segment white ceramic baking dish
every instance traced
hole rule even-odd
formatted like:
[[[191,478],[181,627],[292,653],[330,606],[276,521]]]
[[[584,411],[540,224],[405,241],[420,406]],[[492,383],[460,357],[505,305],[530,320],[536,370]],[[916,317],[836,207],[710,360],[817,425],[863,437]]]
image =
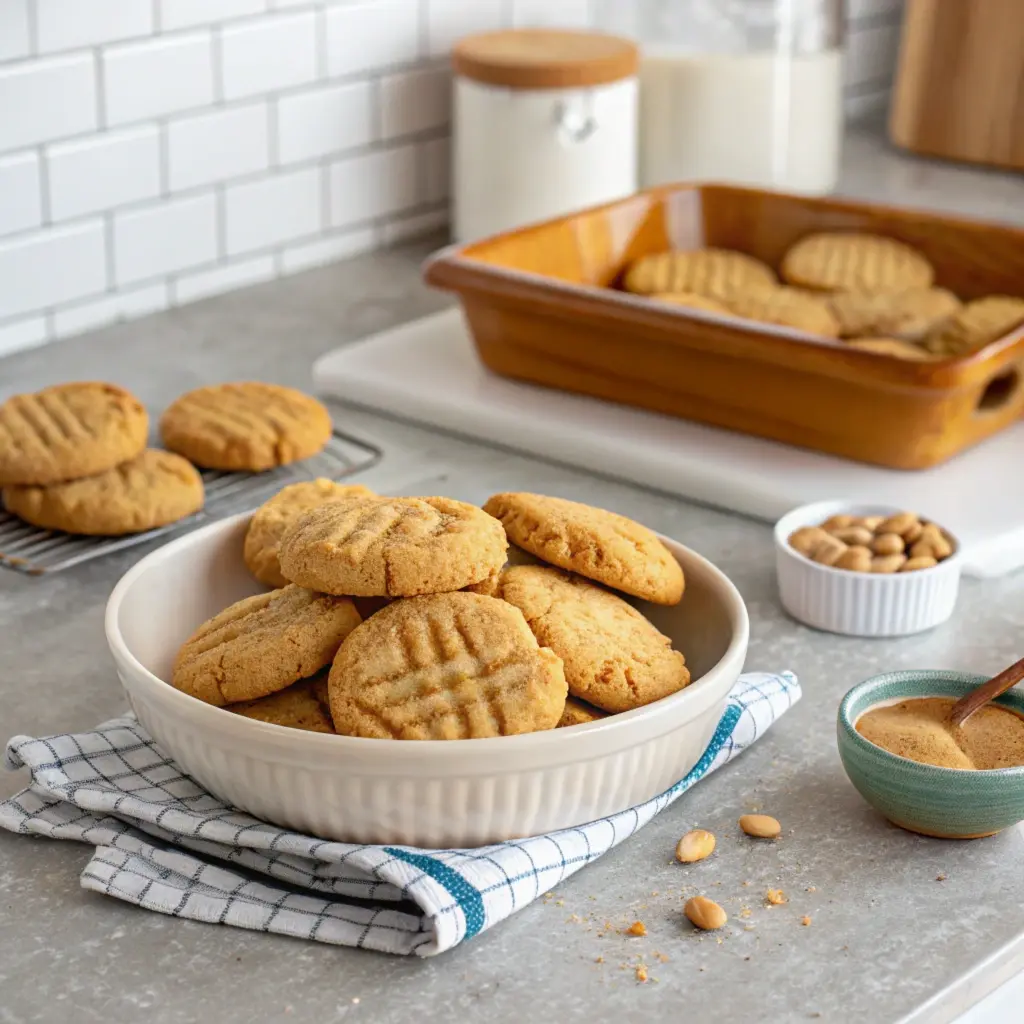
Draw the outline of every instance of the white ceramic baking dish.
[[[376,740],[310,733],[254,721],[205,704],[167,684],[176,650],[199,624],[234,601],[262,590],[242,564],[242,546],[248,515],[214,523],[169,543],[141,560],[116,585],[106,608],[105,633],[129,701],[144,727],[187,773],[220,798],[269,822],[329,839],[442,848],[478,845],[577,825],[620,811],[657,795],[691,770],[710,740],[745,658],[749,629],[744,601],[728,578],[705,559],[679,544],[665,540],[686,572],[686,594],[677,608],[640,607],[685,653],[694,681],[687,689],[646,707],[588,725],[511,737],[449,742]]]
[[[836,633],[873,638],[893,637],[914,634],[940,625],[951,617],[957,600],[962,565],[961,544],[947,531],[954,548],[953,554],[932,568],[905,573],[875,574],[837,569],[819,564],[801,554],[789,545],[788,538],[799,528],[819,525],[832,515],[847,514],[857,516],[894,515],[904,510],[892,506],[834,501],[824,501],[798,507],[785,515],[776,524],[774,532],[778,586],[783,607],[796,619],[815,628]]]

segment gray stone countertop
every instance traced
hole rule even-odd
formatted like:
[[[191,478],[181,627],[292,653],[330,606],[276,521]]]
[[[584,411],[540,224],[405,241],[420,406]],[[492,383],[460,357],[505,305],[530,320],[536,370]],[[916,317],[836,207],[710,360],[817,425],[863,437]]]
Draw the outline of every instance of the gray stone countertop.
[[[477,502],[498,488],[546,491],[616,509],[696,548],[733,577],[749,607],[752,629],[748,668],[793,669],[803,682],[804,699],[765,739],[729,768],[709,778],[632,839],[565,883],[551,900],[538,902],[461,948],[431,960],[405,959],[170,919],[80,890],[77,877],[89,854],[79,845],[0,834],[0,1021],[217,1021],[292,1020],[443,1021],[459,1015],[499,1022],[533,1019],[643,1021],[678,1019],[694,1013],[712,1020],[948,1021],[1024,964],[1024,833],[1018,828],[988,840],[958,844],[916,837],[885,824],[859,797],[842,773],[834,738],[835,708],[849,686],[879,671],[940,666],[992,674],[1021,655],[1024,575],[965,583],[953,622],[933,632],[901,640],[866,641],[817,633],[786,619],[776,597],[769,526],[527,457],[488,449],[362,411],[338,408],[337,419],[349,431],[379,441],[387,456],[366,482],[411,493],[438,492]],[[60,379],[108,377],[133,389],[156,415],[176,394],[200,384],[247,376],[307,387],[312,359],[340,344],[445,306],[417,278],[423,245],[351,261],[8,358],[0,364],[0,398]],[[4,627],[1,721],[4,735],[80,730],[123,711],[125,704],[102,634],[103,603],[116,579],[154,543],[47,578],[29,578],[0,569],[0,622]],[[852,136],[843,192],[1024,221],[1024,180],[898,158],[868,136]],[[698,887],[727,906],[732,920],[722,936],[694,934],[681,915],[683,887]],[[714,858],[686,869],[672,860],[676,839],[694,825],[720,836]],[[755,807],[778,816],[786,831],[777,844],[752,843],[737,836],[736,817]],[[767,888],[783,887],[790,903],[770,909],[763,905]],[[23,775],[0,775],[0,798],[21,787]],[[628,939],[620,931],[639,917],[649,937]],[[642,954],[652,980],[637,984],[633,968]]]

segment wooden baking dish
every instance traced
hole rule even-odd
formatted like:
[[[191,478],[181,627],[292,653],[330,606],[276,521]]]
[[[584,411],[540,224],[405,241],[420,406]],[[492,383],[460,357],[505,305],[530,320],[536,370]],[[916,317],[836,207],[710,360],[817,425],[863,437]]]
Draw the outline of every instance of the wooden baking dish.
[[[891,236],[919,248],[935,266],[938,282],[966,300],[992,294],[1024,295],[1024,231],[940,215],[833,199],[817,199],[716,185],[659,187],[617,202],[436,254],[424,267],[427,282],[458,294],[482,362],[497,374],[631,405],[887,467],[915,470],[935,465],[1015,422],[1024,410],[1024,326],[973,354],[931,362],[912,362],[857,349],[798,331],[652,301],[614,288],[624,267],[639,256],[668,249],[718,246],[742,250],[777,268],[786,249],[805,234],[819,230],[863,230]]]

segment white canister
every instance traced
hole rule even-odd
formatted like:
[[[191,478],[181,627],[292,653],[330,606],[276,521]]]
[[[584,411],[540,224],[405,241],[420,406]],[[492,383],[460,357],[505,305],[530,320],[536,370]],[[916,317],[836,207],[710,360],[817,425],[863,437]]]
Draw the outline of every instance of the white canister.
[[[539,30],[509,30],[467,37],[454,47],[453,234],[458,242],[470,241],[634,193],[637,186],[638,52],[633,42],[599,33]]]

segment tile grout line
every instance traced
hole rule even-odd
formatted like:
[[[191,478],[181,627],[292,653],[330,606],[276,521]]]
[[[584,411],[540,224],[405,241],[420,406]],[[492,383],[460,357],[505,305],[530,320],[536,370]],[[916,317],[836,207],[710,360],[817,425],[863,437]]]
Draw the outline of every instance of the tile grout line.
[[[107,103],[105,74],[102,56],[101,47],[93,47],[93,70],[96,95],[96,104],[97,126],[100,133],[108,129],[107,118]]]
[[[114,211],[107,211],[103,216],[105,252],[105,268],[107,279],[107,294],[116,293],[118,289],[116,283],[115,237],[114,226]]]
[[[41,222],[40,229],[52,226],[51,199],[49,168],[46,152],[46,144],[40,143],[35,149],[37,156]]]

